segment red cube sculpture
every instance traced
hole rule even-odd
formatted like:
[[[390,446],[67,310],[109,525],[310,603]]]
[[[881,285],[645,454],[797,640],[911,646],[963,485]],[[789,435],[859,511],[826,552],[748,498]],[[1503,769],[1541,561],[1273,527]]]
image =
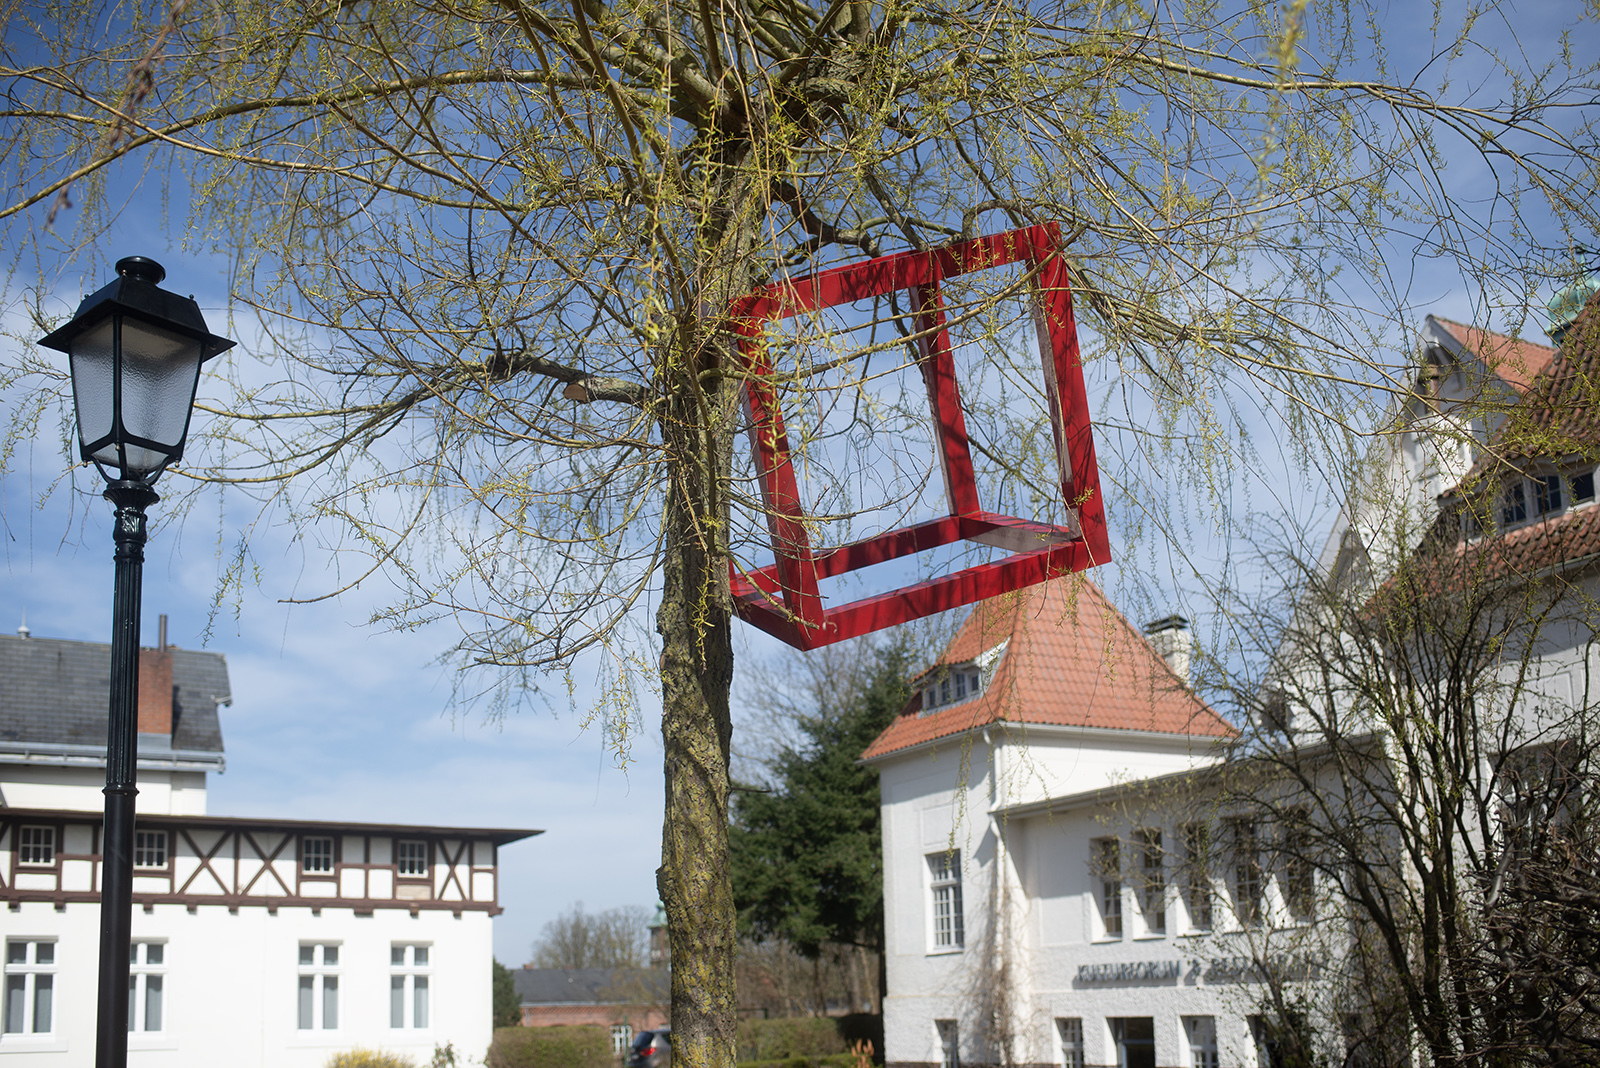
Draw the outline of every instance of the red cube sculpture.
[[[737,301],[732,309],[747,372],[751,436],[775,557],[774,564],[747,572],[730,563],[730,582],[739,616],[796,648],[811,649],[971,603],[1109,561],[1110,552],[1066,266],[1061,257],[1059,227],[1052,223],[957,243],[927,252],[906,252],[763,287]],[[762,341],[764,323],[905,290],[913,302],[919,349],[917,361],[927,387],[946,486],[949,515],[819,552],[811,549],[787,435],[772,381],[772,365]],[[1064,502],[1075,522],[1062,525],[1039,523],[985,511],[980,505],[941,294],[941,280],[1023,261],[1029,265],[1031,299],[1041,346],[1041,361]],[[838,607],[825,608],[818,581],[964,539],[1009,550],[1010,556]]]

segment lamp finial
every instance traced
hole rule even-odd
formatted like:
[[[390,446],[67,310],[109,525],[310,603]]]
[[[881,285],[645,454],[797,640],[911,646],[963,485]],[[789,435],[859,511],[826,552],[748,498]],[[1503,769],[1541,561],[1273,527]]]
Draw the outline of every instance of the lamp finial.
[[[120,259],[115,266],[118,275],[158,285],[167,276],[163,266],[151,258],[140,256],[131,256]]]

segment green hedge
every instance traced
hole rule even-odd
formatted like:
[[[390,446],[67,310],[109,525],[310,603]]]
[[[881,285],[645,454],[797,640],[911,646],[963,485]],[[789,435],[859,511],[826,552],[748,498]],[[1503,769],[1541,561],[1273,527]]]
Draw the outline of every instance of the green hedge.
[[[882,1064],[883,1033],[881,1016],[874,1014],[855,1014],[841,1017],[805,1017],[743,1020],[739,1022],[738,1055],[741,1061],[765,1066],[764,1062],[787,1063],[797,1058],[832,1067],[834,1061],[821,1059],[841,1055],[848,1058],[851,1046],[858,1042],[870,1042],[876,1063]],[[855,1065],[855,1059],[845,1059],[841,1064]],[[796,1063],[792,1068],[806,1068]]]
[[[609,1029],[600,1025],[570,1025],[566,1026],[497,1028],[486,1059],[487,1068],[616,1068],[617,1060],[612,1051]]]
[[[846,1053],[813,1057],[798,1056],[780,1059],[755,1061],[741,1061],[736,1068],[856,1068],[859,1062],[854,1055]]]
[[[794,1017],[775,1019],[753,1019],[740,1021],[738,1029],[738,1056],[742,1062],[784,1062],[796,1058],[814,1058],[847,1053],[848,1045],[840,1035],[834,1019],[823,1017]]]
[[[858,1060],[854,1055],[847,1053],[812,1057],[793,1057],[773,1060],[751,1061],[740,1061],[736,1068],[857,1068]]]

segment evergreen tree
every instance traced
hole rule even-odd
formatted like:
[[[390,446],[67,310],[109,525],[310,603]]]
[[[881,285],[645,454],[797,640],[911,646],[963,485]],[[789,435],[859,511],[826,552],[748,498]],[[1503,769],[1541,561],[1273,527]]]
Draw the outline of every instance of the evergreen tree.
[[[884,937],[881,828],[878,771],[857,761],[864,750],[903,707],[909,695],[908,676],[913,654],[903,641],[869,650],[857,663],[865,674],[846,681],[842,694],[825,685],[815,685],[816,711],[798,718],[795,743],[781,746],[767,762],[770,790],[741,789],[736,796],[730,842],[735,900],[743,931],[759,939],[782,938],[814,960],[826,942],[854,945],[881,955]]]
[[[516,992],[513,971],[497,960],[493,960],[492,1005],[493,1025],[498,1028],[516,1026],[520,1023],[520,1000]]]

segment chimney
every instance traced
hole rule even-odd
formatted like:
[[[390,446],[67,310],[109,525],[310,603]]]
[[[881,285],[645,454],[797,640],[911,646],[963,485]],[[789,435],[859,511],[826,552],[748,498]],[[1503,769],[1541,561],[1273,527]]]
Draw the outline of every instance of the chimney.
[[[1144,632],[1147,640],[1155,651],[1165,660],[1169,667],[1184,685],[1190,685],[1191,660],[1193,649],[1193,639],[1188,622],[1184,617],[1175,614],[1145,625]]]
[[[140,648],[138,710],[137,730],[141,734],[156,734],[170,737],[173,730],[173,688],[172,655],[167,643],[167,615],[159,616],[158,647],[154,649]]]

